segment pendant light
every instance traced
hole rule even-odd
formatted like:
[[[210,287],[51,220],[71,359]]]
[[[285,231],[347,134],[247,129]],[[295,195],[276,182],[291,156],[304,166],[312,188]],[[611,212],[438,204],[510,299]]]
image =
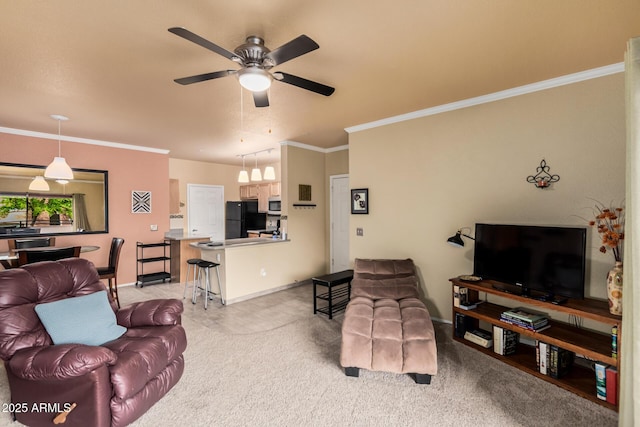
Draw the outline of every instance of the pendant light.
[[[267,166],[266,168],[265,166],[264,176],[264,180],[267,180],[272,181],[276,179],[275,174],[275,170],[273,166]]]
[[[29,190],[34,191],[48,191],[51,189],[50,188],[47,182],[45,181],[43,176],[36,176],[32,181],[29,186]]]
[[[238,178],[238,182],[241,183],[247,183],[249,182],[249,178],[248,173],[245,168],[245,156],[243,155],[242,154],[243,168],[240,172]]]
[[[61,121],[65,121],[69,118],[61,115],[51,115],[52,118],[58,121],[58,145],[59,150],[58,157],[55,157],[51,164],[48,165],[43,176],[51,179],[56,179],[73,180],[73,172],[72,170],[61,155]]]
[[[262,175],[260,169],[258,168],[257,161],[257,152],[255,155],[255,167],[256,168],[252,169],[251,176],[251,181],[262,181]]]

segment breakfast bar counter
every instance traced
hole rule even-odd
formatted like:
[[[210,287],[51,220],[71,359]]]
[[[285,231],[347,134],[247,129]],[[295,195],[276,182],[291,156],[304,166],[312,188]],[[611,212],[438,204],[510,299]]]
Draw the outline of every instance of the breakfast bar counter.
[[[269,238],[240,238],[236,239],[228,239],[222,242],[203,241],[190,243],[190,247],[199,249],[199,258],[220,264],[219,269],[222,289],[227,304],[230,304],[280,290],[291,286],[287,274],[287,266],[289,257],[287,251],[289,240],[285,240]],[[217,283],[212,283],[213,289],[217,287]]]

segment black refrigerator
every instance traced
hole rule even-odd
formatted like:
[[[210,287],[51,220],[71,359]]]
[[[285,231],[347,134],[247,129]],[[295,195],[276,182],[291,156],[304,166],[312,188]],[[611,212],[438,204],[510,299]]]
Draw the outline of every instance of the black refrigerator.
[[[258,213],[258,201],[230,201],[226,203],[226,216],[225,239],[244,238],[248,237],[247,230],[263,230],[266,226],[266,213]]]

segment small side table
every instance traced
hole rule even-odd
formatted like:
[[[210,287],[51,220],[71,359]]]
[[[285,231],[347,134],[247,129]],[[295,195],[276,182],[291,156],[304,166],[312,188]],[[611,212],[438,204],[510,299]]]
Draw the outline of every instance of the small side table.
[[[318,312],[328,315],[329,319],[333,319],[333,314],[345,309],[350,299],[351,281],[353,278],[353,270],[347,270],[312,278],[313,286],[313,293],[314,315]],[[317,299],[325,300],[329,304],[325,307],[317,307]],[[327,288],[327,292],[317,295],[317,286],[323,286]],[[346,285],[339,288],[335,289],[338,285]]]

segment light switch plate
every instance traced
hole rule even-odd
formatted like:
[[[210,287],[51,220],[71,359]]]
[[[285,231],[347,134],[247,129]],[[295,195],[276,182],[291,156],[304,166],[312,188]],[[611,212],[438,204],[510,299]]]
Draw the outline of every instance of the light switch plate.
[[[356,235],[359,236],[363,236],[363,228],[359,227],[357,228],[356,229]]]

